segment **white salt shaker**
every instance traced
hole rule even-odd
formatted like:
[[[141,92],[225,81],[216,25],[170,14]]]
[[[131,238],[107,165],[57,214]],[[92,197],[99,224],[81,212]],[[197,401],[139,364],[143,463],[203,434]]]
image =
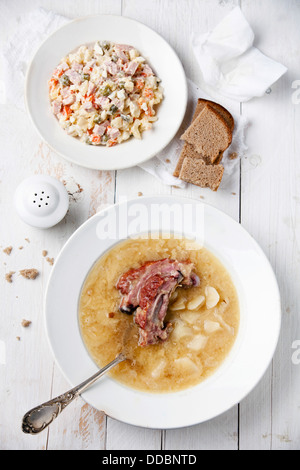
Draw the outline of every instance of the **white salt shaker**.
[[[27,224],[37,228],[49,228],[54,226],[62,220],[66,214],[69,207],[69,197],[65,186],[58,180],[52,176],[44,175],[34,175],[24,180],[18,187],[15,193],[14,202],[16,210],[21,219]]]

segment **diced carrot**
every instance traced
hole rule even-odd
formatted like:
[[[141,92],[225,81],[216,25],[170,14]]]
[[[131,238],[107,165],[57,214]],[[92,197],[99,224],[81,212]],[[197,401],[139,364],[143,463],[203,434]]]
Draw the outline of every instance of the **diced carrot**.
[[[136,84],[136,88],[140,90],[143,89],[144,85],[144,80],[138,79],[140,80],[137,80]]]
[[[149,106],[146,111],[145,112],[145,113],[147,116],[152,117],[153,116],[153,112],[151,108]]]
[[[94,94],[89,95],[91,96],[84,95],[84,102],[90,102],[94,104],[95,96]]]
[[[143,96],[145,96],[147,98],[152,99],[154,98],[154,94],[152,89],[148,87],[146,87],[143,91]]]
[[[101,140],[101,137],[99,135],[93,134],[91,138],[92,142],[95,143],[99,144]]]
[[[52,75],[56,78],[58,78],[64,74],[64,71],[59,69],[55,69]]]
[[[49,90],[53,90],[51,89],[53,88],[58,84],[58,80],[54,78],[51,78],[48,82]]]
[[[69,118],[69,117],[73,112],[69,105],[64,105],[63,108],[63,113],[66,120]]]
[[[116,139],[112,140],[113,139],[109,140],[108,141],[108,147],[111,147],[117,144],[117,140]]]

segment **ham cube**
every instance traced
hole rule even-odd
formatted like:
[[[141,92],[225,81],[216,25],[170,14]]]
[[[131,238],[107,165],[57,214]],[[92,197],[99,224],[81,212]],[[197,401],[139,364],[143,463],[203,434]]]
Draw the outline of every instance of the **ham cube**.
[[[105,133],[106,129],[107,125],[106,127],[104,124],[99,125],[97,123],[94,127],[93,132],[95,134],[101,136]]]
[[[92,112],[95,109],[92,102],[88,101],[86,101],[83,105],[83,109],[88,112]]]
[[[76,100],[75,94],[71,94],[70,92],[70,94],[66,96],[67,97],[63,99],[63,104],[66,105],[72,105]]]
[[[89,82],[87,94],[89,96],[94,93],[96,89],[96,85],[90,81]]]
[[[115,139],[120,135],[120,131],[116,128],[110,127],[112,128],[109,128],[107,132],[110,138],[110,139],[114,140]]]
[[[139,63],[135,61],[130,61],[132,62],[129,62],[125,70],[125,73],[129,75],[134,75],[139,65]]]
[[[65,75],[67,75],[69,79],[73,84],[78,85],[82,82],[80,74],[74,70],[69,70],[65,72]]]
[[[53,101],[52,106],[52,110],[55,115],[59,114],[61,110],[62,104],[62,102],[58,100],[54,100],[56,101]]]

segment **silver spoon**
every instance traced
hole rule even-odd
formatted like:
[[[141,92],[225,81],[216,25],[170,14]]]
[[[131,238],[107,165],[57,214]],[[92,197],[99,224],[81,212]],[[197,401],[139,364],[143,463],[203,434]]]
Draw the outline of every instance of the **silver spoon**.
[[[89,387],[108,371],[115,366],[126,359],[125,355],[121,353],[111,362],[85,381],[63,394],[32,409],[25,414],[22,421],[22,432],[29,434],[37,434],[42,431],[53,422],[56,417],[79,395]]]

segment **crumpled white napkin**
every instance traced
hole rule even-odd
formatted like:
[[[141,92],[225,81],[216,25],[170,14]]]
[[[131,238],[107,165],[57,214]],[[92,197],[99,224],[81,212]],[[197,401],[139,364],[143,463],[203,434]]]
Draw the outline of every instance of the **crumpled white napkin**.
[[[213,30],[204,34],[194,34],[192,38],[192,45],[195,56],[202,72],[203,78],[208,90],[212,89],[224,96],[240,102],[244,102],[249,100],[254,97],[262,96],[270,86],[278,80],[287,70],[285,66],[271,59],[260,52],[257,48],[253,47],[254,38],[254,34],[250,26],[239,7],[235,7]]]
[[[70,20],[62,16],[51,11],[47,11],[42,8],[38,8],[21,17],[13,35],[7,39],[2,51],[3,70],[3,74],[5,90],[5,97],[8,102],[15,105],[18,109],[25,110],[24,93],[24,83],[28,64],[39,46],[49,35],[61,26]]]
[[[25,110],[24,99],[24,81],[28,64],[33,54],[43,40],[59,27],[69,21],[69,19],[53,12],[39,8],[30,12],[22,17],[14,33],[7,41],[3,49],[2,54],[4,69],[4,81],[7,101],[15,105],[18,109]],[[172,175],[176,165],[182,146],[182,141],[180,141],[180,136],[190,123],[199,97],[208,99],[212,99],[206,93],[188,79],[189,101],[186,114],[180,129],[175,137],[166,148],[155,157],[148,161],[140,165],[141,168],[154,176],[167,185],[175,185],[183,188],[186,184]],[[232,113],[235,120],[235,128],[232,143],[229,150],[224,153],[223,162],[225,170],[224,176],[231,174],[231,172],[246,148],[244,141],[244,135],[247,124],[244,118]],[[227,154],[235,152],[239,155],[235,160],[230,160]],[[219,102],[222,103],[220,98]]]

